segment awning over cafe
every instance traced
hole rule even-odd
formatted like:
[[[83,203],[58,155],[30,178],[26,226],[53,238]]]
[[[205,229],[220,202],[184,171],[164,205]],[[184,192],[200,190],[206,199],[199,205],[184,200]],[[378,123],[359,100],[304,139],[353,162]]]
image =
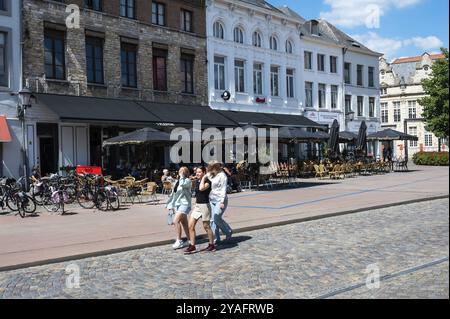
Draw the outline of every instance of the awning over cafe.
[[[44,105],[59,116],[62,121],[104,122],[123,123],[155,123],[161,120],[141,106],[133,101],[114,99],[61,95],[47,94],[35,94],[38,103]]]
[[[392,141],[396,140],[411,141],[418,141],[418,137],[404,133],[391,129],[385,129],[385,130],[374,133],[367,136],[367,140],[371,140],[371,141],[375,140],[382,141]]]
[[[12,139],[5,116],[0,116],[0,142],[11,142],[12,140]]]

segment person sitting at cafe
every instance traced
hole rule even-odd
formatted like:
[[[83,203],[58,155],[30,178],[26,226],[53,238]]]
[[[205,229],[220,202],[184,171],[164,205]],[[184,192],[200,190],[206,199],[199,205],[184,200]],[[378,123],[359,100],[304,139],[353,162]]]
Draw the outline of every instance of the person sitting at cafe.
[[[170,173],[168,169],[164,169],[163,172],[163,174],[161,178],[161,182],[163,183],[167,182],[171,182],[171,184],[174,180],[172,176],[170,176]]]

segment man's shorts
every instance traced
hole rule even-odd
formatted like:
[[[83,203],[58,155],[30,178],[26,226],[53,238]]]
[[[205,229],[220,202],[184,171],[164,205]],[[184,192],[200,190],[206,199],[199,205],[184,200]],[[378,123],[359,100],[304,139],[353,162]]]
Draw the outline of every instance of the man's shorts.
[[[196,204],[194,209],[191,215],[195,220],[199,220],[201,217],[203,222],[209,222],[211,219],[211,209],[210,204]]]

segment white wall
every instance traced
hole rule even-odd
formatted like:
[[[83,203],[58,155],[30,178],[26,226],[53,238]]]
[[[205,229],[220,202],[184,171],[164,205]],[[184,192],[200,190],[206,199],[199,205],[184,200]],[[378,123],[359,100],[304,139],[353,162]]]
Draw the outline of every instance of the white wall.
[[[10,0],[6,2],[7,8],[6,12],[0,11],[0,31],[6,33],[7,40],[6,44],[7,48],[6,52],[7,56],[7,65],[9,76],[8,86],[0,86],[0,115],[4,115],[7,119],[8,126],[12,137],[12,142],[6,143],[2,143],[2,170],[4,175],[18,178],[21,174],[22,159],[21,154],[22,136],[21,125],[17,118],[17,97],[10,94],[17,93],[21,88],[22,77],[21,56],[21,0]]]
[[[210,106],[215,109],[286,114],[300,114],[302,100],[301,81],[302,63],[298,23],[287,18],[283,24],[282,19],[274,16],[270,21],[266,19],[266,12],[260,11],[254,6],[248,5],[240,1],[232,12],[227,1],[210,1],[207,10],[208,80]],[[214,56],[221,56],[226,58],[226,90],[230,91],[232,96],[231,100],[225,103],[221,96],[223,92],[214,90]],[[245,93],[236,93],[234,75],[234,59],[245,60]],[[263,63],[263,95],[257,96],[253,93],[253,62]],[[270,66],[278,66],[280,70],[279,77],[280,97],[272,97],[270,93]],[[286,68],[291,68],[295,70],[295,99],[288,99],[286,89]],[[215,21],[221,21],[225,29],[225,39],[221,40],[213,37],[213,25]],[[244,31],[244,45],[233,42],[233,33],[235,26],[240,26]],[[252,35],[255,30],[259,31],[263,38],[262,48],[252,47]],[[278,51],[270,50],[269,45],[269,39],[272,34],[276,35],[278,39]],[[294,44],[294,54],[287,54],[285,50],[285,44],[288,39]],[[256,97],[264,97],[267,103],[263,104],[256,103]],[[249,9],[254,9],[254,13],[250,13]]]

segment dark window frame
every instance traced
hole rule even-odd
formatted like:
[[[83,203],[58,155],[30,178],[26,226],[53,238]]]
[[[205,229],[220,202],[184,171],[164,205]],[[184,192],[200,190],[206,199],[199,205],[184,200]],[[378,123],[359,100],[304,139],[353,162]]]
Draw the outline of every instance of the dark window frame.
[[[100,38],[90,37],[86,37],[86,73],[88,83],[99,84],[104,84],[104,40]],[[88,68],[89,68],[88,61],[88,54],[89,46],[91,50],[92,60],[93,79],[89,79],[89,75]],[[97,58],[97,52],[96,48],[100,47],[101,56]],[[97,71],[101,71],[101,78],[97,80]]]
[[[65,55],[66,47],[66,31],[51,30],[47,29],[44,32],[44,58],[45,74],[47,79],[64,80],[66,79],[66,59]],[[56,45],[57,41],[62,41],[62,46],[61,65],[56,65],[56,56],[57,54],[56,49]],[[46,54],[49,50],[47,50],[46,45],[47,40],[51,40],[52,47],[50,51],[52,60],[51,63],[47,63]],[[57,76],[57,68],[62,66],[62,76]],[[49,75],[47,71],[47,66],[51,66],[51,72]]]
[[[167,63],[168,51],[163,49],[153,49],[152,65],[153,67],[153,89],[156,91],[166,92],[168,90],[167,79]],[[162,60],[163,64],[163,68],[160,67],[159,64]],[[161,75],[164,77],[161,79]],[[162,73],[158,73],[161,71]]]
[[[181,65],[181,76],[183,88],[183,93],[188,94],[194,94],[194,66],[195,56],[192,55],[182,54],[180,59]],[[189,79],[189,75],[190,77],[190,82]]]
[[[102,12],[103,10],[103,1],[101,0],[84,0],[84,7],[91,10]]]
[[[121,85],[124,87],[137,88],[137,54],[138,50],[137,45],[122,42],[121,45]],[[130,54],[134,54],[134,63],[130,63]],[[126,70],[125,74],[123,73],[124,63]],[[122,59],[125,52],[125,61]],[[124,83],[124,75],[127,77]],[[134,78],[130,77],[134,74]],[[134,65],[133,69],[130,68]],[[129,72],[132,71],[133,73]]]
[[[193,12],[189,10],[183,9],[181,9],[181,27],[182,31],[192,33],[194,32],[193,23]],[[189,23],[187,23],[186,15],[187,16],[189,16]]]
[[[166,19],[167,21],[166,14],[166,4],[154,1],[152,1],[152,13],[151,20],[152,24],[160,26],[166,26]],[[162,14],[160,11],[161,7],[163,10]],[[159,20],[163,20],[162,22]],[[155,11],[156,8],[156,13]]]
[[[136,19],[136,1],[134,0],[120,0],[120,8],[119,13],[121,17],[123,17],[131,19]],[[131,14],[130,15],[130,10],[132,10]]]

